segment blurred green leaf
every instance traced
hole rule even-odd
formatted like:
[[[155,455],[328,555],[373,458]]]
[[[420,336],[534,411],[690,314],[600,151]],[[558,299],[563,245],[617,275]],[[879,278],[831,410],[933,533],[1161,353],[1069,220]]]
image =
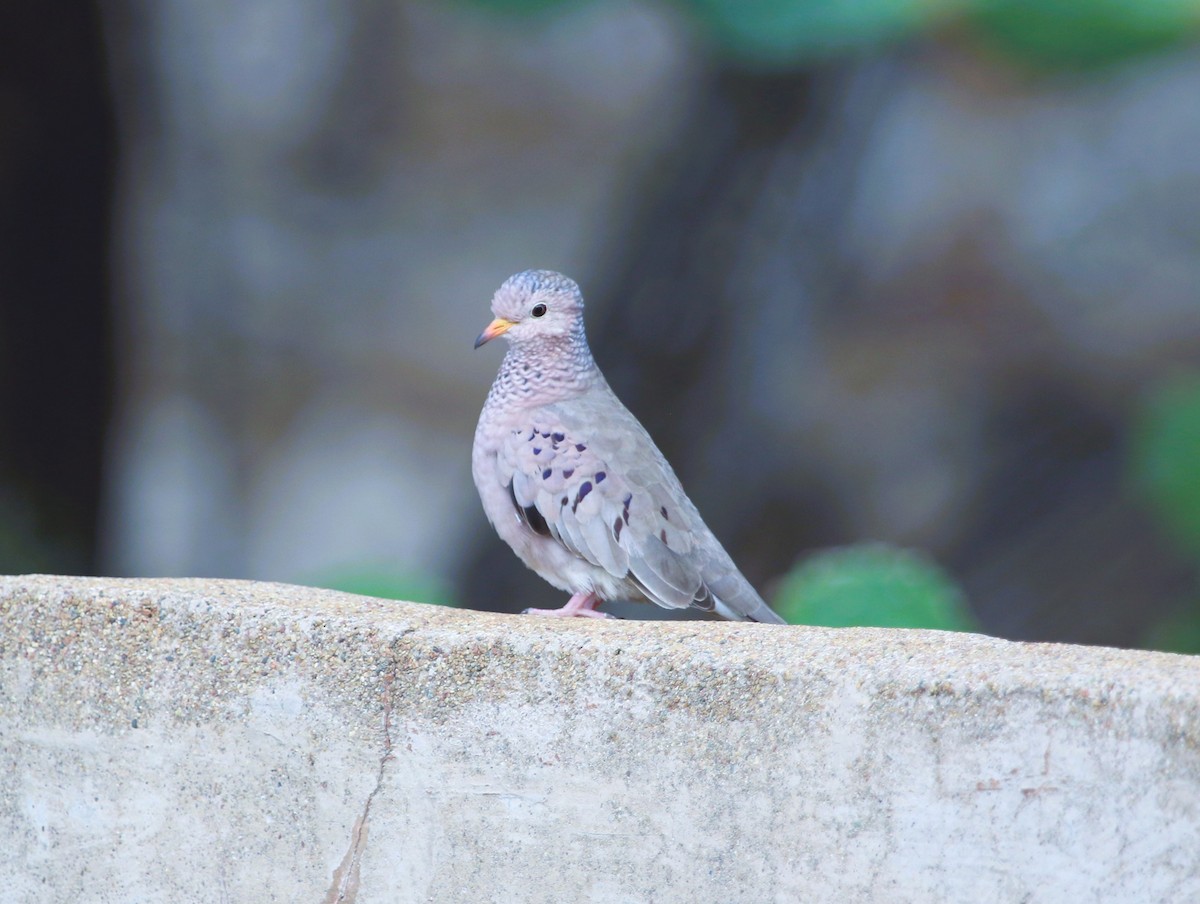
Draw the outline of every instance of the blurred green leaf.
[[[1149,649],[1186,654],[1200,654],[1200,604],[1182,610],[1150,627],[1143,639],[1143,646]]]
[[[968,8],[973,0],[681,0],[681,4],[698,20],[718,45],[733,55],[751,63],[774,66],[794,64],[808,58],[829,56],[904,35],[930,23],[948,13]]]
[[[453,606],[457,605],[448,587],[441,581],[433,577],[390,572],[380,569],[349,567],[343,570],[328,573],[310,582],[314,586],[379,598]]]
[[[984,40],[1009,57],[1041,69],[1097,68],[1177,44],[1196,35],[1200,21],[1200,0],[675,0],[675,4],[708,35],[717,49],[748,65],[766,68],[790,67],[899,39],[962,16]],[[589,0],[467,0],[473,6],[502,15],[533,15],[584,3]]]
[[[979,5],[970,18],[987,42],[1012,58],[1040,68],[1096,68],[1124,61],[1132,57],[1168,47],[1195,35],[1200,19],[1200,0],[992,0]]]
[[[1137,492],[1151,507],[1172,539],[1188,554],[1200,560],[1200,374],[1190,374],[1170,381],[1152,394],[1133,426],[1131,464],[1133,482]]]
[[[821,552],[797,565],[786,578],[775,600],[775,608],[789,623],[840,627],[863,626],[926,628],[963,631],[978,629],[957,585],[932,561],[918,553],[881,544],[871,544]]]

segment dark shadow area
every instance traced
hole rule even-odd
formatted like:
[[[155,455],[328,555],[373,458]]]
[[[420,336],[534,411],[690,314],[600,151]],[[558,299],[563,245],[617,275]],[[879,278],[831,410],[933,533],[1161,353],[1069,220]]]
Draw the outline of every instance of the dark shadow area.
[[[109,236],[116,156],[114,114],[106,79],[99,13],[91,3],[47,4],[10,0],[0,7],[0,356],[0,571],[31,565],[60,573],[95,571],[104,441],[113,396]]]

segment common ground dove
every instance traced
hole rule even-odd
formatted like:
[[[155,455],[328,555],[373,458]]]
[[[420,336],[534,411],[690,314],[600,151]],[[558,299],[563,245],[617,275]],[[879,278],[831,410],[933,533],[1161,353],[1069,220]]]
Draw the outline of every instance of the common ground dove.
[[[563,616],[608,617],[595,606],[608,599],[648,600],[663,607],[712,609],[728,619],[783,623],[748,582],[702,520],[673,471],[644,428],[615,396],[591,355],[584,331],[582,294],[574,281],[554,271],[528,270],[510,277],[496,292],[491,305],[495,318],[475,341],[476,348],[502,334],[511,343],[485,402],[474,438],[472,471],[488,519],[525,564],[554,586],[573,594],[562,609],[526,611]]]

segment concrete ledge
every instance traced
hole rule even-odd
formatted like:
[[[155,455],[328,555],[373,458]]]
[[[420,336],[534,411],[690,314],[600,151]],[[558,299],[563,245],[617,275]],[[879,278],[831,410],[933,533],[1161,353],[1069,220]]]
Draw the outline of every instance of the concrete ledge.
[[[0,878],[9,900],[28,902],[428,902],[1155,902],[1200,900],[1200,658],[1104,649],[1014,644],[976,636],[877,630],[830,630],[716,623],[562,622],[440,609],[287,586],[235,582],[20,577],[0,579]]]

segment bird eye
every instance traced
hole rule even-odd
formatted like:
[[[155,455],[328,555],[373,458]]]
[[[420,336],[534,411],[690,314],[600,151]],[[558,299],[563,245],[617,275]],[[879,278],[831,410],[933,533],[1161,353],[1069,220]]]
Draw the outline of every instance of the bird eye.
[[[547,306],[543,303],[537,303],[531,310],[532,317],[539,318],[545,315],[547,311]]]

